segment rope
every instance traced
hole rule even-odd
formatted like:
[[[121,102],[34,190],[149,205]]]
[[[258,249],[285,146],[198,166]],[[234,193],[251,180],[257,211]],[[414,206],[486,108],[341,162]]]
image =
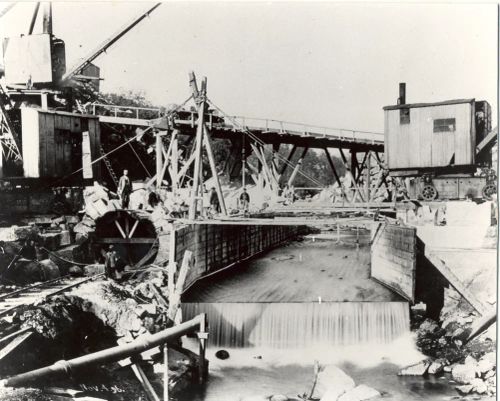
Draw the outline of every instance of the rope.
[[[145,165],[142,160],[136,152],[133,146],[129,142],[129,146],[137,158],[144,169],[147,175],[151,178],[152,176],[151,174]],[[114,127],[107,123],[103,123],[108,127],[116,132],[121,134],[121,132]]]
[[[233,125],[237,127],[249,136],[256,142],[261,145],[265,145],[265,142],[264,142],[254,134],[247,128],[241,125],[234,119],[223,111],[209,99],[207,99],[211,106],[212,106],[226,118],[233,123]],[[320,187],[324,187],[323,183],[313,177],[310,176],[299,169],[297,172],[307,179],[311,181]],[[277,158],[284,162],[284,163],[290,167],[295,168],[296,165],[289,161],[284,157],[278,153],[274,153],[277,155]]]

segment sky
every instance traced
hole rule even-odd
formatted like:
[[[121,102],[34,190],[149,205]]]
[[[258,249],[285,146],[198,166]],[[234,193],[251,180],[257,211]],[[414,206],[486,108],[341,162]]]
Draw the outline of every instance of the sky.
[[[208,98],[228,114],[267,118],[357,130],[383,132],[383,106],[397,103],[399,81],[407,83],[407,102],[429,102],[460,98],[472,98],[489,101],[496,113],[497,101],[497,20],[497,5],[491,4],[280,2],[165,2],[143,21],[94,62],[101,68],[102,90],[106,92],[141,91],[156,105],[181,104],[189,95],[188,74],[192,69],[199,77],[208,76]],[[65,41],[68,67],[91,51],[127,22],[154,3],[143,2],[53,2],[54,34]],[[35,3],[24,2],[18,4],[0,19],[0,38],[26,33]]]

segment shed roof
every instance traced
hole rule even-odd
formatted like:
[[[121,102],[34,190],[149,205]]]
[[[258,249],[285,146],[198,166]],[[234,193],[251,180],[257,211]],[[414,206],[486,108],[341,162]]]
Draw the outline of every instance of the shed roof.
[[[449,105],[468,103],[472,103],[476,100],[472,98],[473,99],[462,99],[448,100],[439,102],[429,103],[418,103],[408,104],[392,105],[383,107],[384,110],[393,110],[413,108],[432,107],[434,106]]]

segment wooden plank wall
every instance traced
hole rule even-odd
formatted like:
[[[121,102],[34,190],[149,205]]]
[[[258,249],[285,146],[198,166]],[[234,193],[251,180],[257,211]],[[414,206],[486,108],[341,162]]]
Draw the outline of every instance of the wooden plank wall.
[[[82,131],[89,131],[89,135],[91,148],[92,161],[100,156],[100,129],[98,119],[84,116],[58,113],[49,113],[39,112],[39,165],[40,177],[63,177],[82,167]],[[100,163],[93,164],[93,172],[94,178],[100,178]],[[77,177],[82,177],[81,172]]]
[[[385,110],[385,156],[389,169],[444,167],[449,165],[451,158],[455,155],[454,165],[469,165],[474,163],[475,137],[474,127],[472,123],[473,107],[470,103],[461,103],[463,104],[443,105],[415,108],[410,108],[410,124],[400,124],[400,110]],[[456,118],[456,131],[433,133],[434,119]]]
[[[272,248],[300,234],[302,229],[300,226],[282,226],[268,225],[264,226],[250,225],[229,225],[202,224],[182,227],[175,230],[175,261],[180,267],[185,250],[190,250],[193,254],[193,264],[187,276],[185,287],[187,287],[201,277],[253,256],[261,252]]]
[[[413,303],[415,299],[415,274],[416,268],[417,246],[416,227],[407,227],[391,224],[381,223],[378,227],[372,244],[371,253],[371,277],[382,283]]]

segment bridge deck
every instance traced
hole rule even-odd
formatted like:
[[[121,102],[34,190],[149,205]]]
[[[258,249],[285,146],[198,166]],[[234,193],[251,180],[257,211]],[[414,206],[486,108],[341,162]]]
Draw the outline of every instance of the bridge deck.
[[[355,148],[359,151],[383,151],[383,134],[379,133],[340,129],[282,121],[265,119],[251,119],[243,117],[237,117],[233,118],[236,124],[211,113],[207,113],[207,125],[213,138],[230,139],[243,135],[244,133],[241,127],[255,135],[266,144],[289,144],[301,147],[320,148],[344,148],[348,149]],[[170,128],[165,118],[146,119],[140,117],[138,108],[133,108],[136,113],[136,117],[124,116],[119,116],[117,112],[112,115],[100,115],[95,107],[92,113],[98,115],[101,123],[147,127],[153,126],[159,129],[166,129]],[[181,112],[175,122],[176,126],[181,129],[183,135],[195,136],[197,124],[197,114],[193,112]],[[108,113],[111,106],[106,106]],[[120,107],[120,111],[123,112],[124,107]],[[144,109],[148,112],[152,109]]]

